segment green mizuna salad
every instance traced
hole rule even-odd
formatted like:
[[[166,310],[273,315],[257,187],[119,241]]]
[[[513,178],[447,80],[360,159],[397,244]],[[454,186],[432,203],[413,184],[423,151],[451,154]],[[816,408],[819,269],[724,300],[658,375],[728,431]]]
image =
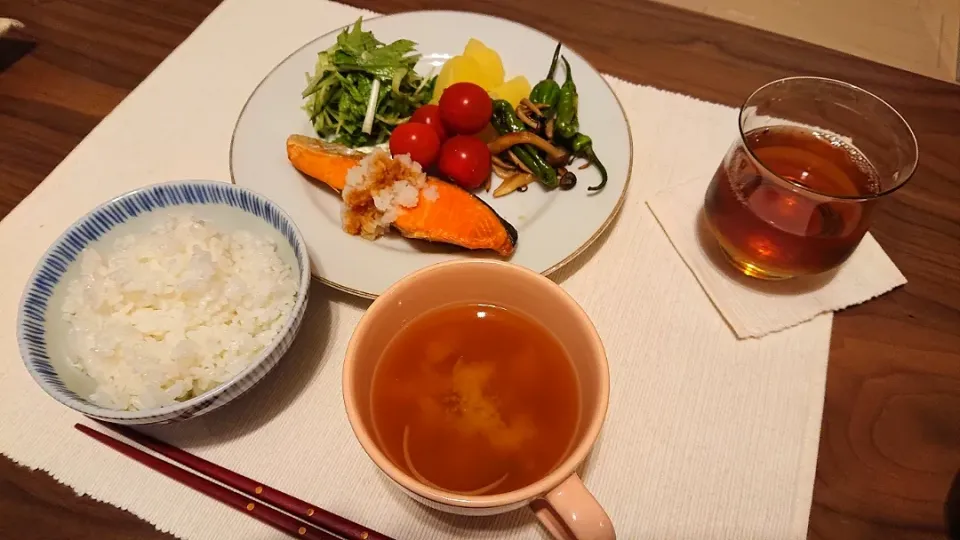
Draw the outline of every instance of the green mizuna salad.
[[[377,40],[372,33],[361,30],[361,18],[350,29],[346,28],[338,35],[336,44],[319,53],[314,74],[307,74],[307,85],[301,96],[307,100],[304,107],[318,135],[325,140],[355,147],[375,145],[386,142],[395,126],[407,121],[414,111],[431,100],[436,77],[422,77],[413,70],[420,57],[415,51],[415,43],[405,38],[386,45]]]

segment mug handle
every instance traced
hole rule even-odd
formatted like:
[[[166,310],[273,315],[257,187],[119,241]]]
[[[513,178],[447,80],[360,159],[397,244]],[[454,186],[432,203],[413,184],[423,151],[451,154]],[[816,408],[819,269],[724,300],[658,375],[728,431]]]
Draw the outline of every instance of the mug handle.
[[[616,540],[616,534],[610,519],[598,502],[586,488],[578,475],[573,474],[554,489],[531,503],[535,515],[547,531],[558,540]]]

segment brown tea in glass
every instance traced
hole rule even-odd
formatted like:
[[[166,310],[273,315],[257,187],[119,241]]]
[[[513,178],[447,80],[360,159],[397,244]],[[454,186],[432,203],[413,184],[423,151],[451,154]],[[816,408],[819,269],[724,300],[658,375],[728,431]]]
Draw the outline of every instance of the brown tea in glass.
[[[869,226],[876,205],[881,198],[906,183],[916,166],[917,148],[911,129],[895,110],[874,95],[846,83],[821,78],[801,77],[774,81],[755,92],[740,109],[740,139],[734,143],[717,170],[705,196],[704,213],[706,224],[731,262],[744,274],[765,279],[780,279],[820,273],[838,267],[853,253]]]

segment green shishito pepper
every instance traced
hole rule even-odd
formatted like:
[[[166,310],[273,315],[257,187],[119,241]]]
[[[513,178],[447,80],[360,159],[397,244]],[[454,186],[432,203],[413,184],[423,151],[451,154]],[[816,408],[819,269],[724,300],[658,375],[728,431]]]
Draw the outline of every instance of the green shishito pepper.
[[[526,144],[512,146],[511,149],[520,161],[527,166],[542,184],[549,188],[556,188],[559,182],[555,169],[548,164],[536,149]],[[525,131],[527,126],[516,116],[513,106],[505,100],[494,100],[493,105],[493,114],[490,122],[501,135]]]
[[[535,85],[532,90],[529,98],[531,102],[540,105],[544,105],[552,109],[556,106],[560,95],[560,85],[553,79],[557,64],[562,43],[558,42],[546,77]]]
[[[581,133],[577,133],[569,142],[569,147],[573,154],[586,160],[597,167],[601,176],[601,180],[599,184],[595,186],[588,187],[588,191],[598,191],[604,188],[607,181],[607,172],[605,168],[599,160],[593,150],[591,138]]]
[[[572,77],[571,69],[569,63],[565,57],[562,57],[566,71],[566,78],[561,88],[557,106],[557,113],[555,127],[556,133],[561,137],[567,139],[573,138],[579,130],[578,111],[578,97],[576,87]]]

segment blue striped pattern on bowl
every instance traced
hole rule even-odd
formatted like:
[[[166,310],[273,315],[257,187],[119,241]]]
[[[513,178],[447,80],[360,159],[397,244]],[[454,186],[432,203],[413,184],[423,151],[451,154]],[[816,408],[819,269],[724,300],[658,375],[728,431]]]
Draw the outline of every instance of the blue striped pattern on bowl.
[[[305,243],[290,217],[271,201],[249,190],[230,184],[212,181],[182,181],[154,185],[122,195],[98,207],[74,223],[57,239],[40,260],[27,284],[20,303],[17,332],[21,356],[30,374],[45,391],[60,402],[91,417],[115,423],[136,424],[162,423],[187,419],[213,410],[232,400],[256,384],[279,360],[289,348],[300,327],[305,309],[310,279],[310,265]],[[282,234],[295,252],[299,279],[298,296],[291,317],[274,342],[252,361],[250,366],[231,380],[201,395],[176,405],[151,410],[131,411],[118,411],[101,407],[83,398],[66,386],[52,363],[48,352],[47,315],[49,301],[64,275],[86,247],[117,226],[151,213],[188,204],[202,218],[197,206],[226,205],[256,216]]]

